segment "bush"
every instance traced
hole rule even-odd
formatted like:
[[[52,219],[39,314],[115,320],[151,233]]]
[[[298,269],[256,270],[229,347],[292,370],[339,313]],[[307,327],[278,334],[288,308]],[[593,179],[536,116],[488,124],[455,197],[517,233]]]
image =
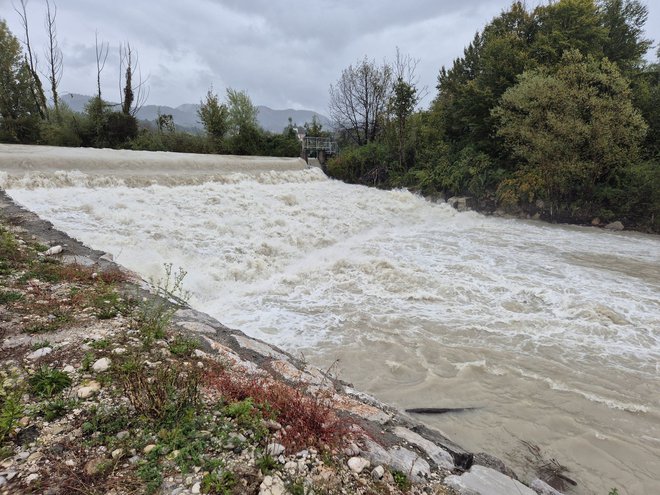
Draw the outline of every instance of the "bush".
[[[365,179],[376,171],[387,171],[390,165],[396,163],[388,149],[383,143],[372,142],[364,146],[357,148],[348,148],[344,150],[337,156],[329,160],[327,166],[328,173],[331,177],[351,183],[360,183],[372,182]]]

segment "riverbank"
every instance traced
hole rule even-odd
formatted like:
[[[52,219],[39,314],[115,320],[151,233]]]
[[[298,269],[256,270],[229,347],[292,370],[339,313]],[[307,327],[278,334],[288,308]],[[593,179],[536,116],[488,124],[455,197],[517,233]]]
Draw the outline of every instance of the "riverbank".
[[[503,465],[485,454],[473,456],[448,440],[336,379],[330,370],[323,372],[272,346],[250,338],[189,307],[151,295],[145,283],[97,251],[93,251],[17,205],[2,192],[0,199],[3,222],[2,320],[3,418],[3,459],[0,463],[0,493],[179,493],[460,493],[483,486],[481,493],[535,492],[484,464],[506,471]],[[154,285],[172,291],[176,274]],[[492,484],[502,484],[504,492],[492,492]]]

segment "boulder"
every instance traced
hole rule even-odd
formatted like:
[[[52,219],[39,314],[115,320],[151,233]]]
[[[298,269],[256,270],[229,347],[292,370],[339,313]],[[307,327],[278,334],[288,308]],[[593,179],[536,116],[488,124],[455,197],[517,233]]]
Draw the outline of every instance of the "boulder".
[[[614,222],[608,223],[604,228],[609,230],[616,231],[620,231],[624,230],[624,226],[621,221],[616,221]]]
[[[537,478],[530,485],[533,490],[539,495],[564,495],[546,483],[542,480]]]
[[[109,369],[111,362],[110,358],[105,357],[98,360],[93,364],[92,369],[96,372],[98,373],[106,371]]]
[[[538,495],[533,490],[519,482],[495,470],[475,464],[470,470],[461,475],[452,475],[445,478],[444,483],[455,490],[460,495]]]
[[[431,470],[428,462],[416,453],[403,447],[395,446],[387,450],[390,456],[389,465],[394,469],[407,474],[412,481],[417,482],[423,482],[430,474]]]
[[[364,469],[369,467],[370,463],[367,459],[360,457],[352,457],[348,460],[347,464],[351,471],[360,474]]]
[[[448,204],[460,212],[462,212],[470,210],[472,206],[472,198],[467,196],[459,197],[455,196],[448,199],[447,202]]]

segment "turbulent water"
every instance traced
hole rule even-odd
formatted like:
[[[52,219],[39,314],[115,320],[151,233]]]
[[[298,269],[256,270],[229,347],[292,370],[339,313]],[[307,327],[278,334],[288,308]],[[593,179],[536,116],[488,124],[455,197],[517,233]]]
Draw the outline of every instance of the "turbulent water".
[[[159,154],[137,168],[126,160],[115,174],[111,158],[99,164],[92,155],[75,166],[12,163],[12,148],[0,148],[0,184],[16,200],[89,245],[113,253],[117,261],[147,277],[159,277],[164,261],[187,269],[186,287],[193,293],[192,304],[230,326],[304,356],[308,361],[325,368],[336,362],[340,377],[398,407],[477,407],[473,411],[436,418],[420,418],[469,449],[499,455],[529,481],[532,463],[539,463],[524,442],[539,446],[544,460],[554,459],[571,470],[566,475],[579,484],[568,493],[605,495],[615,486],[621,494],[660,494],[660,240],[653,236],[485,217],[475,213],[461,213],[403,191],[382,191],[336,182],[294,160],[254,162],[246,175],[246,163],[203,164],[188,174],[172,165],[159,168]]]

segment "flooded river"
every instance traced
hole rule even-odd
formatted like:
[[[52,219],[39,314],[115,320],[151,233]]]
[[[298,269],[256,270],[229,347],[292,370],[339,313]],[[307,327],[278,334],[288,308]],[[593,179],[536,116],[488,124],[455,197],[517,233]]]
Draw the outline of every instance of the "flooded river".
[[[475,407],[472,411],[433,418],[418,417],[468,449],[493,453],[514,467],[525,481],[530,481],[530,451],[525,442],[538,446],[544,459],[554,459],[571,470],[566,474],[579,484],[567,493],[605,495],[615,486],[621,494],[660,494],[660,238],[646,235],[487,217],[472,212],[462,213],[403,191],[382,191],[329,180],[318,169],[306,169],[300,160],[218,158],[201,163],[172,154],[133,155],[129,152],[90,151],[82,158],[74,153],[49,160],[49,149],[0,146],[0,184],[14,199],[92,247],[111,252],[120,263],[148,277],[160,277],[165,261],[184,268],[193,306],[250,335],[278,345],[323,368],[335,365],[341,378],[397,407]]]

